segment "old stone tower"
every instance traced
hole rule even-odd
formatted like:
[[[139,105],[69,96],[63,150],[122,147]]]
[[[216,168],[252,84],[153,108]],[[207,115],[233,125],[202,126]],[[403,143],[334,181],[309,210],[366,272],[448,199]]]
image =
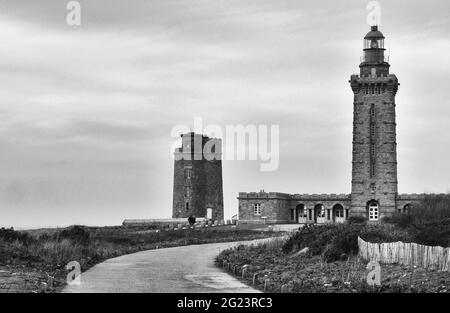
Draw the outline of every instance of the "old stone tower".
[[[353,139],[352,185],[350,210],[353,215],[367,216],[369,220],[377,221],[385,216],[390,215],[396,211],[397,187],[397,158],[396,127],[395,97],[399,84],[396,76],[389,73],[389,64],[385,52],[383,34],[379,31],[377,26],[372,26],[371,30],[364,38],[364,54],[361,61],[359,75],[351,75],[350,83],[354,94]]]
[[[173,218],[186,218],[192,215],[196,217],[203,217],[214,220],[223,220],[224,216],[223,205],[222,166],[221,158],[222,154],[222,140],[190,132],[182,135],[182,147],[176,149],[174,155],[175,159],[174,164],[173,214]]]

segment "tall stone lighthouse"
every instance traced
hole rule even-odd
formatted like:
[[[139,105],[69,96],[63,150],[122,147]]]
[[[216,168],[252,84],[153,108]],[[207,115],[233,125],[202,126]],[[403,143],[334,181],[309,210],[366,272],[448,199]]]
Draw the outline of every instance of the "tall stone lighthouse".
[[[350,84],[354,94],[354,100],[352,170],[351,194],[294,194],[274,192],[240,192],[238,197],[239,203],[239,222],[244,223],[288,223],[311,224],[344,223],[349,217],[360,216],[374,223],[382,222],[383,217],[388,217],[395,213],[405,213],[424,199],[425,194],[398,194],[395,97],[399,84],[396,76],[389,73],[390,64],[385,54],[384,42],[385,38],[376,25],[372,27],[364,38],[363,55],[361,59],[359,74],[351,75]]]
[[[352,165],[352,185],[350,210],[352,214],[368,217],[369,221],[376,221],[395,212],[398,189],[397,172],[397,158],[395,96],[399,85],[397,77],[389,72],[390,65],[385,54],[384,42],[385,38],[376,25],[372,27],[364,38],[364,46],[359,75],[351,75],[350,84],[354,94],[353,140]]]

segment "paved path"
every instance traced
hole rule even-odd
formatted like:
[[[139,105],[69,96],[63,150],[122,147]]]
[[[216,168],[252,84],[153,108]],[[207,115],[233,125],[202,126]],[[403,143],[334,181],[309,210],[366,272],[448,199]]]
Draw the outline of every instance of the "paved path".
[[[81,275],[81,285],[67,286],[62,292],[111,292],[115,293],[128,292],[136,293],[141,292],[157,293],[162,292],[185,293],[197,293],[201,292],[212,293],[217,292],[221,293],[228,292],[259,292],[244,284],[221,269],[215,266],[214,261],[216,256],[223,250],[240,243],[234,243],[221,243],[187,246],[149,250],[110,259],[93,267]]]

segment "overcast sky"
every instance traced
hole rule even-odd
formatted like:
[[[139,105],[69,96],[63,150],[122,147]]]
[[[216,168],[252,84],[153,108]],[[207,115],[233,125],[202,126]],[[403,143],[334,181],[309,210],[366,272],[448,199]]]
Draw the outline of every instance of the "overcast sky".
[[[205,124],[280,125],[280,165],[277,171],[260,173],[258,161],[225,161],[223,165],[225,212],[228,217],[237,212],[237,195],[239,191],[276,191],[292,193],[350,193],[351,171],[352,111],[353,96],[348,81],[351,73],[357,73],[364,36],[368,31],[366,1],[232,0],[167,0],[135,1],[111,0],[81,1],[81,27],[69,27],[66,23],[66,1],[38,1],[0,0],[0,226],[31,227],[75,224],[102,225],[120,224],[124,218],[154,218],[171,216],[173,165],[171,128],[177,124],[192,125],[195,116],[202,117]],[[386,37],[385,45],[390,49],[391,72],[396,74],[401,84],[396,100],[397,105],[399,192],[450,192],[449,174],[450,170],[450,98],[447,94],[450,72],[449,1],[406,1],[381,1],[381,30]]]

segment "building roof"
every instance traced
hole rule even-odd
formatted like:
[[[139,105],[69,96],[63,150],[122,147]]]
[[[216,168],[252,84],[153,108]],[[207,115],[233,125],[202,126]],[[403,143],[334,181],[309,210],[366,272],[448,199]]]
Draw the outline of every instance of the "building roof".
[[[378,30],[378,26],[371,26],[371,31],[367,33],[364,39],[383,39],[385,38],[383,34]]]

